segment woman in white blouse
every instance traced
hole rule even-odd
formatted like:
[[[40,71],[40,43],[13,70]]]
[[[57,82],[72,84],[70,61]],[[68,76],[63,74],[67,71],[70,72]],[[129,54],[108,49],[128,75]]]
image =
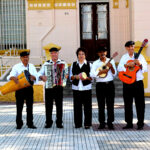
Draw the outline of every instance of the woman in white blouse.
[[[73,62],[73,63],[70,70],[70,77],[72,81],[73,98],[74,104],[74,118],[75,128],[81,128],[82,126],[82,105],[84,108],[84,125],[85,129],[89,129],[92,124],[92,99],[91,82],[92,78],[90,76],[91,65],[90,63],[86,61],[86,49],[84,48],[78,48],[76,52],[77,57],[77,61]]]

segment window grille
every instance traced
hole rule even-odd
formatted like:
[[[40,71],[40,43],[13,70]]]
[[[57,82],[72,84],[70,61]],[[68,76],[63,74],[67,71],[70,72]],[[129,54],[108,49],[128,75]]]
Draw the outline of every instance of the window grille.
[[[26,49],[26,15],[25,0],[0,0],[0,50],[22,49]]]

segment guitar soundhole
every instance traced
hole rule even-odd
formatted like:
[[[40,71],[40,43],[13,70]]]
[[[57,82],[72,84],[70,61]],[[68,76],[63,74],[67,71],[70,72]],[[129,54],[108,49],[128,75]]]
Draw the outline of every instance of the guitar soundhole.
[[[128,67],[129,71],[133,71],[134,69],[134,67]]]
[[[103,66],[103,70],[106,69],[106,66]]]

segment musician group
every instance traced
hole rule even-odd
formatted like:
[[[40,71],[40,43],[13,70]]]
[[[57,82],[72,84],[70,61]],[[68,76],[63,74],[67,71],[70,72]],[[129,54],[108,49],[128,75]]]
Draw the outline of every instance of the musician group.
[[[98,59],[92,63],[88,62],[86,59],[86,54],[87,52],[85,48],[78,48],[76,52],[77,60],[73,62],[70,68],[69,72],[67,64],[64,60],[59,59],[59,52],[60,48],[53,46],[49,49],[51,59],[45,62],[42,66],[39,72],[37,72],[34,65],[29,63],[29,52],[25,51],[20,54],[21,63],[16,64],[12,69],[9,76],[6,78],[9,80],[13,80],[17,85],[19,81],[17,77],[22,71],[26,70],[30,73],[29,80],[36,83],[40,80],[45,81],[45,116],[46,114],[45,128],[51,128],[53,124],[53,120],[52,115],[54,101],[56,106],[56,128],[63,128],[63,89],[64,83],[68,78],[72,83],[73,98],[74,118],[74,127],[79,128],[83,127],[88,130],[92,125],[92,82],[96,81],[96,94],[98,106],[98,117],[99,125],[98,129],[103,129],[107,127],[108,129],[112,130],[116,129],[113,124],[114,120],[114,108],[115,90],[115,86],[113,81],[117,74],[118,73],[125,72],[128,68],[132,69],[136,66],[140,67],[135,74],[135,79],[133,83],[129,83],[123,82],[123,94],[125,113],[125,118],[126,126],[123,127],[123,129],[128,129],[133,128],[133,98],[135,101],[137,116],[137,129],[140,130],[144,128],[145,97],[144,99],[143,72],[147,72],[147,62],[141,54],[137,58],[134,49],[135,41],[129,41],[125,43],[125,49],[128,51],[122,56],[117,68],[116,67],[113,57],[109,58],[107,56],[107,51],[109,50],[104,47],[100,47],[97,49]],[[21,129],[23,125],[22,117],[22,113],[24,102],[26,99],[27,113],[27,124],[28,128],[37,129],[33,122],[33,86],[29,86],[22,89],[16,91],[15,95],[16,97],[16,129]],[[53,78],[53,84],[48,83],[48,80]],[[105,115],[105,104],[107,107],[107,118]],[[63,79],[58,79],[58,73],[61,77],[63,73]],[[50,72],[46,73],[46,72],[46,71],[50,65]],[[125,79],[127,77],[130,79],[129,75],[125,75]],[[52,77],[51,70],[54,72]],[[132,60],[131,63],[127,61]]]

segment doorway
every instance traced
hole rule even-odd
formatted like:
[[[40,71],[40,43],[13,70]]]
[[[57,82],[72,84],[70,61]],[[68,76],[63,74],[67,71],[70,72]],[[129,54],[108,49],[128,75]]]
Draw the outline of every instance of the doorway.
[[[109,22],[109,3],[80,3],[80,43],[81,47],[85,47],[87,50],[87,55],[86,59],[89,61],[93,61],[97,59],[98,57],[96,53],[98,47],[102,46],[107,47],[108,51],[108,58],[110,55],[110,41]]]

